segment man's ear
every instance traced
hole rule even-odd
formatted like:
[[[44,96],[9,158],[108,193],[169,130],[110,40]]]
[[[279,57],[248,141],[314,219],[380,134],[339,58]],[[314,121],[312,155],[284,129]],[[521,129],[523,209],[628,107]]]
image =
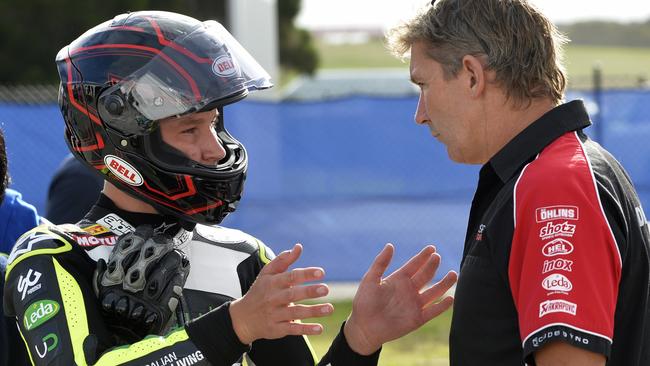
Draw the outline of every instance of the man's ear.
[[[468,89],[473,97],[479,97],[483,94],[486,84],[486,71],[484,66],[480,59],[472,55],[465,55],[462,59],[462,68],[461,70],[465,77]]]

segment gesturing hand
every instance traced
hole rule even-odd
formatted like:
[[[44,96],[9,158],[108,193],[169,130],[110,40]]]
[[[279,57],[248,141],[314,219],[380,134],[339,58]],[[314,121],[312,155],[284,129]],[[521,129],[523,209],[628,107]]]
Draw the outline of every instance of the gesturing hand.
[[[432,279],[438,268],[441,259],[433,246],[428,246],[397,270],[384,279],[382,277],[392,258],[394,251],[393,244],[387,244],[377,257],[362,279],[353,301],[353,309],[344,327],[344,333],[351,348],[358,353],[365,355],[372,354],[385,343],[405,335],[418,328],[450,307],[454,299],[449,295],[437,303],[435,302],[457,281],[457,274],[451,271],[439,282],[421,291],[424,286]]]
[[[329,291],[327,286],[323,284],[306,285],[300,286],[304,282],[315,281],[323,278],[324,272],[322,268],[315,267],[294,269],[287,272],[288,267],[300,257],[303,247],[297,243],[290,251],[283,252],[264,267],[249,290],[243,297],[232,302],[230,306],[230,312],[235,332],[242,343],[249,344],[258,339],[274,339],[283,337],[287,335],[306,335],[321,334],[323,325],[317,324],[305,324],[297,321],[301,319],[326,316],[332,313],[334,307],[330,304],[294,305],[298,301],[325,296]]]

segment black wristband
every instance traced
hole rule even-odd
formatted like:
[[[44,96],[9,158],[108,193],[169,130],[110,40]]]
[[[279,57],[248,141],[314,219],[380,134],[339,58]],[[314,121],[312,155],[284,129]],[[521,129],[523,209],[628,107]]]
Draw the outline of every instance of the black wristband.
[[[378,360],[381,351],[381,347],[377,351],[370,355],[365,356],[358,353],[351,349],[346,339],[343,330],[345,325],[344,321],[339,332],[323,360],[326,360],[335,366],[337,365],[356,366],[374,366],[378,364]]]
[[[191,321],[185,325],[186,330],[191,340],[211,363],[216,365],[227,364],[229,365],[235,363],[242,355],[250,350],[250,346],[240,342],[234,330],[229,311],[230,302],[228,302]]]

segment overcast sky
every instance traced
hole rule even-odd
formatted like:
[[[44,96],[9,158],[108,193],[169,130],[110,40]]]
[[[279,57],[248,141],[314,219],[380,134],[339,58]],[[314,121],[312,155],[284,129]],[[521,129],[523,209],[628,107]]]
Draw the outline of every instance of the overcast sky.
[[[396,23],[401,19],[408,18],[415,10],[429,2],[425,0],[302,0],[302,8],[297,20],[299,25],[308,29],[339,28],[364,28],[368,27],[379,28],[387,28]],[[600,19],[622,21],[633,21],[646,20],[650,18],[650,1],[646,0],[529,0],[537,6],[556,23],[570,22],[578,20],[593,19]]]

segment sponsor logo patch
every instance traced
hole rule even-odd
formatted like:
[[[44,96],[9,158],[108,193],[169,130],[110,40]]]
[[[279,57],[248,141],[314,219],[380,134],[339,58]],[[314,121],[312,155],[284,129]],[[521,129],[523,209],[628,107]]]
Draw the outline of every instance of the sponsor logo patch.
[[[96,222],[107,228],[112,232],[118,235],[123,235],[135,231],[135,228],[126,221],[117,215],[112,213],[103,217]]]
[[[124,160],[116,156],[112,155],[106,155],[104,158],[104,162],[106,166],[117,178],[130,185],[135,186],[139,186],[143,184],[143,179],[140,173],[131,165]]]
[[[578,207],[572,206],[556,205],[558,206],[550,206],[538,208],[536,210],[536,222],[540,223],[542,222],[554,220],[578,220]]]
[[[234,75],[237,71],[237,67],[233,61],[229,56],[225,55],[219,57],[215,59],[212,65],[212,70],[215,74],[219,76],[228,77]]]
[[[46,357],[50,351],[54,350],[58,345],[58,337],[55,333],[50,333],[42,338],[43,343],[42,344],[42,349],[37,343],[34,347],[40,359],[42,359]]]
[[[18,291],[21,295],[21,301],[24,300],[26,295],[30,295],[37,291],[41,289],[42,285],[39,281],[41,277],[41,273],[40,272],[29,269],[26,275],[24,276],[21,274],[18,281],[17,288]]]
[[[549,222],[544,226],[540,230],[539,237],[542,239],[548,239],[559,236],[572,237],[575,233],[576,225],[570,224],[566,220],[565,222],[556,224]]]
[[[109,230],[101,225],[97,224],[96,224],[89,226],[82,229],[84,231],[90,234],[91,235],[98,235],[109,232]]]
[[[548,276],[542,281],[542,287],[548,291],[562,292],[566,293],[571,291],[573,287],[571,282],[565,275],[555,273]]]
[[[564,300],[549,300],[542,302],[539,306],[539,318],[551,313],[555,313],[560,312],[569,314],[575,316],[577,311],[577,304],[572,303]]]
[[[546,273],[555,270],[561,270],[569,272],[572,272],[573,261],[567,259],[559,258],[557,259],[549,260],[545,260],[543,265],[543,269],[542,273]]]
[[[543,255],[547,257],[551,257],[560,255],[564,255],[572,253],[574,248],[573,244],[566,240],[561,238],[557,238],[549,242],[543,246],[542,251]]]
[[[31,304],[26,310],[24,316],[24,325],[26,330],[31,330],[36,328],[46,322],[57,314],[60,309],[60,305],[56,301],[50,300],[41,300]]]
[[[72,234],[72,236],[77,243],[81,246],[86,247],[101,246],[106,245],[111,246],[115,245],[117,240],[117,236],[111,235],[113,236],[97,237],[90,235],[80,235]]]
[[[545,341],[556,338],[562,338],[570,340],[576,343],[580,343],[585,345],[589,345],[590,343],[589,339],[581,335],[573,333],[573,330],[569,329],[563,329],[561,330],[552,330],[544,331],[541,335],[535,336],[532,340],[532,345],[536,348],[544,344]]]
[[[482,241],[483,237],[483,233],[486,227],[486,225],[482,224],[480,224],[479,228],[475,237],[475,240],[478,241]]]

